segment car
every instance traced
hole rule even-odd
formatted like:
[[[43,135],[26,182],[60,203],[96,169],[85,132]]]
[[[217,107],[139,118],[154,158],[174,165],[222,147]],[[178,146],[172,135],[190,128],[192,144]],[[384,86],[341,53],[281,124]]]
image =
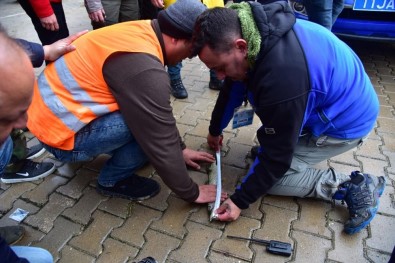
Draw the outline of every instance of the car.
[[[395,0],[345,0],[345,6],[332,28],[332,32],[341,37],[372,40],[376,41],[395,42]],[[297,18],[308,19],[307,13],[303,4],[303,0],[288,1],[294,12]]]

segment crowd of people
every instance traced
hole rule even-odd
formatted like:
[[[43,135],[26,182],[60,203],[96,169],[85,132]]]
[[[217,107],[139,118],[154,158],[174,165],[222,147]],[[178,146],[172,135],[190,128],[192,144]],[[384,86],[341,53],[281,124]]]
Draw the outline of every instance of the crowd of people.
[[[198,185],[189,176],[187,168],[200,169],[200,162],[215,162],[213,154],[187,148],[178,131],[169,98],[170,94],[184,99],[187,95],[175,92],[170,69],[186,58],[197,56],[211,71],[210,80],[219,94],[212,116],[207,138],[208,145],[215,151],[220,151],[223,130],[233,118],[234,127],[248,126],[255,113],[263,124],[257,131],[258,144],[254,162],[244,180],[231,195],[221,192],[221,205],[217,211],[219,221],[236,221],[241,212],[262,196],[269,194],[346,201],[350,217],[343,228],[346,234],[358,233],[369,224],[376,214],[385,185],[385,178],[357,171],[347,174],[330,169],[324,170],[312,168],[315,164],[360,146],[374,127],[379,111],[378,98],[358,56],[343,42],[331,33],[328,26],[296,19],[286,1],[274,1],[242,2],[225,7],[208,8],[198,0],[179,0],[163,10],[163,1],[151,0],[152,8],[160,8],[152,20],[141,20],[138,0],[109,1],[84,0],[94,30],[69,36],[61,0],[50,0],[46,6],[34,6],[32,1],[18,0],[31,19],[43,45],[12,39],[3,30],[0,34],[0,57],[3,62],[0,71],[3,80],[0,86],[1,130],[0,169],[2,183],[18,183],[43,178],[56,170],[53,163],[31,161],[45,149],[61,162],[88,161],[103,153],[111,156],[99,172],[96,189],[100,194],[139,201],[155,196],[161,189],[155,180],[137,175],[136,171],[148,162],[152,164],[163,181],[172,191],[187,202],[204,203],[214,202],[217,194],[215,185]],[[41,262],[29,256],[38,254],[52,263],[52,256],[41,248],[8,246],[23,235],[23,228],[3,227],[0,231],[0,254],[9,256],[10,262],[26,259],[31,262]],[[28,148],[23,133],[26,123],[29,130],[40,141],[39,145]],[[40,66],[45,61],[47,67],[35,78],[31,65]]]

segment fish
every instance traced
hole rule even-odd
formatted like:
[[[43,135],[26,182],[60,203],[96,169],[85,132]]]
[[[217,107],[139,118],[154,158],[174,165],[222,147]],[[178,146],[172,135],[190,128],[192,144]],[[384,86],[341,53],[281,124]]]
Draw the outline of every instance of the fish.
[[[221,174],[220,151],[219,153],[219,150],[216,154],[216,162],[212,163],[209,168],[208,170],[208,174],[209,184],[218,186],[217,187],[217,191],[216,198],[215,202],[212,202],[208,204],[208,209],[210,213],[210,223],[212,220],[216,220],[218,219],[218,215],[216,212],[220,205],[220,200],[222,191]]]

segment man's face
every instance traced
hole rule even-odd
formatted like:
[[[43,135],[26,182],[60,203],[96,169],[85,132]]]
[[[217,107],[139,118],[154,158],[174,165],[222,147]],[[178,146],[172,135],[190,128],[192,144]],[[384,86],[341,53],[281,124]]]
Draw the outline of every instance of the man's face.
[[[192,42],[187,40],[181,39],[177,39],[179,40],[173,40],[173,52],[171,52],[171,55],[168,55],[167,60],[168,65],[175,65],[180,62],[186,58],[190,57],[192,53]]]
[[[2,80],[0,84],[0,147],[4,142],[12,130],[13,129],[18,129],[26,127],[27,117],[27,110],[31,102],[34,82],[34,73],[30,62],[27,57],[17,60],[16,58],[15,63],[8,64],[7,67],[0,67],[0,76]]]
[[[248,68],[248,64],[246,58],[246,53],[245,49],[241,48],[241,49],[236,46],[227,52],[215,52],[207,46],[204,46],[199,55],[199,58],[205,63],[207,67],[215,71],[217,78],[221,80],[227,77],[231,78],[233,80],[238,80],[240,81],[245,79]]]

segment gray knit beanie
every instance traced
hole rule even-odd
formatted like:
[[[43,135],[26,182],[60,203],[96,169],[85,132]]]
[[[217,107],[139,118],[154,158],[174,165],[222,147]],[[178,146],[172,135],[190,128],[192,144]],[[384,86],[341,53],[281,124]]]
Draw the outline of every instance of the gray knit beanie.
[[[206,6],[202,4],[200,0],[177,0],[174,4],[170,5],[167,9],[163,10],[158,13],[158,22],[162,33],[178,39],[191,39],[193,31],[195,22],[197,18],[202,12],[206,10]]]

